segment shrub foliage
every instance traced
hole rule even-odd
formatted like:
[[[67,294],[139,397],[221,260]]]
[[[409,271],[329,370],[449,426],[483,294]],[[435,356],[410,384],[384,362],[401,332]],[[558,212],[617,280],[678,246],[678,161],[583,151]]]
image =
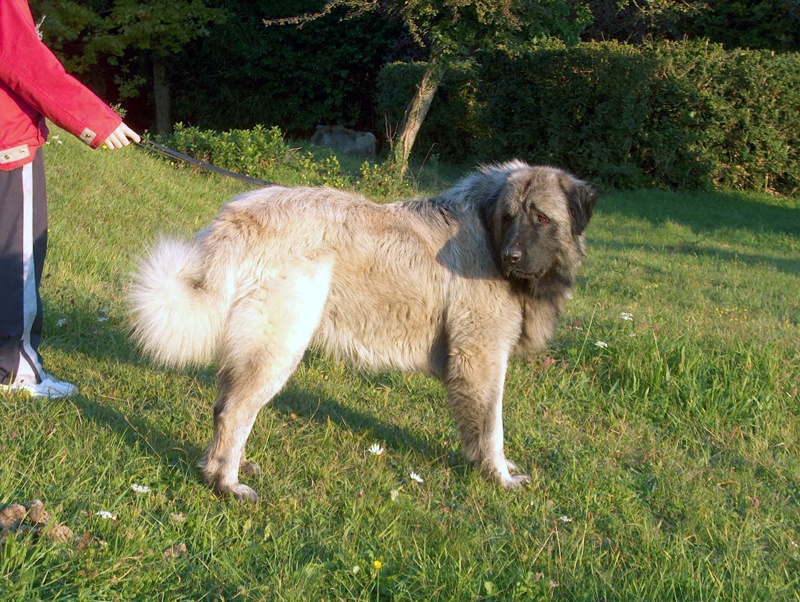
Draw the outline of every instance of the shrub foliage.
[[[237,129],[221,132],[176,124],[173,134],[167,142],[171,148],[213,165],[242,174],[287,185],[302,186],[331,186],[341,188],[366,185],[375,195],[390,195],[402,190],[402,183],[396,181],[390,168],[364,161],[358,164],[352,159],[341,162],[338,156],[330,150],[317,147],[307,149],[289,144],[278,126],[267,128],[259,125],[249,129]]]
[[[554,47],[515,57],[499,52],[482,55],[456,76],[444,81],[442,98],[434,100],[422,149],[429,148],[433,140],[446,142],[444,148],[460,156],[474,155],[483,160],[496,160],[516,156],[539,163],[552,163],[617,187],[655,185],[679,188],[715,188],[775,191],[794,195],[800,186],[800,129],[800,55],[776,54],[769,51],[724,50],[722,46],[702,41],[652,42],[636,47],[615,42],[589,42],[570,48]],[[403,68],[388,66],[379,80],[378,102],[391,120],[394,106],[403,106],[407,97]]]

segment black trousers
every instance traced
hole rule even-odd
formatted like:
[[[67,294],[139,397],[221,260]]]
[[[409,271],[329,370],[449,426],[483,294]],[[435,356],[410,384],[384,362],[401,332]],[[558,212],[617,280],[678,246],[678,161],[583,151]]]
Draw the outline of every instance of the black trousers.
[[[18,373],[33,374],[39,381],[43,362],[38,352],[42,331],[42,306],[39,290],[47,246],[47,218],[46,191],[42,151],[38,148],[33,162],[10,171],[0,170],[0,384],[10,384]]]

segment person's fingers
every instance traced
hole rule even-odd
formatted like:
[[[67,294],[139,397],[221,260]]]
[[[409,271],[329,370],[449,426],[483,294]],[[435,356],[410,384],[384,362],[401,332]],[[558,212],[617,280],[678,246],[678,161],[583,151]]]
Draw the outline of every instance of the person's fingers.
[[[122,127],[124,128],[124,132],[126,136],[137,143],[141,141],[141,138],[138,133],[133,130],[128,126],[124,123],[121,123]]]
[[[116,132],[117,131],[111,133],[108,138],[104,141],[106,147],[111,150],[121,148],[122,144]]]
[[[130,144],[131,140],[138,142],[141,140],[140,136],[123,122],[109,136],[105,141],[105,145],[112,150],[122,148]]]

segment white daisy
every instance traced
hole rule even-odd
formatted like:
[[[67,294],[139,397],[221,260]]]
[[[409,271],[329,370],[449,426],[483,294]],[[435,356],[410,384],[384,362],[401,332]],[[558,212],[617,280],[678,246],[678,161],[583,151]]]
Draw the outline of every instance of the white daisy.
[[[600,348],[608,348],[608,344],[606,342],[602,341],[597,341],[594,345]]]
[[[375,443],[368,448],[368,452],[374,455],[380,455],[382,454],[384,450],[379,444]]]
[[[151,490],[146,486],[142,486],[137,484],[132,484],[131,488],[134,492],[145,494],[150,493]]]
[[[95,512],[95,516],[105,519],[116,520],[116,515],[110,512],[103,510]]]
[[[410,478],[415,481],[419,483],[423,483],[423,478],[419,476],[416,472],[412,471],[411,473],[410,471]]]
[[[632,314],[627,312],[622,312],[619,317],[621,319],[627,321],[633,321],[633,319],[634,319]]]

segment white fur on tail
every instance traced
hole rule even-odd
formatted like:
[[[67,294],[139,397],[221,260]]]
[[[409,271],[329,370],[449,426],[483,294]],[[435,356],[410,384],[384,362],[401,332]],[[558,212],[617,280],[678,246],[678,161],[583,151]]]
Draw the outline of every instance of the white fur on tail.
[[[209,363],[215,357],[219,333],[227,307],[222,292],[214,286],[209,287],[204,277],[206,269],[198,247],[191,242],[162,239],[139,265],[129,297],[133,320],[133,334],[143,351],[160,363],[178,368]]]

